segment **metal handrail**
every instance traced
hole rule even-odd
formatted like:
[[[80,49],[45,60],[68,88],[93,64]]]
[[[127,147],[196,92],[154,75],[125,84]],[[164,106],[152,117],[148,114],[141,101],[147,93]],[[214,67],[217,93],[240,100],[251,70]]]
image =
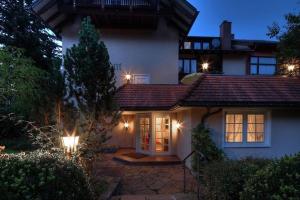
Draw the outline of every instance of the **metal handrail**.
[[[203,160],[208,160],[206,156],[201,152],[196,150],[194,150],[186,156],[183,160],[182,162],[184,171],[184,193],[186,193],[186,160],[192,156],[192,155],[196,154],[197,156],[197,199],[200,200],[200,172],[199,174],[200,166],[200,161]]]

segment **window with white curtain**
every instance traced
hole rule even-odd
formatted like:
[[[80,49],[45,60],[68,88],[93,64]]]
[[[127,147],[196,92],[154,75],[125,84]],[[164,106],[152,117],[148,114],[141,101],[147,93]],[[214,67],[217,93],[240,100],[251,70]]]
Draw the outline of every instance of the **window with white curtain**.
[[[270,112],[265,112],[245,111],[243,112],[225,112],[224,123],[224,142],[225,146],[247,147],[250,146],[256,147],[263,146],[270,146]]]

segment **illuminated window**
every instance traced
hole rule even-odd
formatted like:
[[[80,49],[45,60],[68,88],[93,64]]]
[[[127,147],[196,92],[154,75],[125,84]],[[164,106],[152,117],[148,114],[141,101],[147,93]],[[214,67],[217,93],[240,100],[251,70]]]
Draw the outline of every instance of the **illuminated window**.
[[[264,142],[265,124],[264,115],[262,114],[249,114],[247,117],[247,142]]]
[[[226,117],[226,134],[225,136],[226,142],[242,142],[243,132],[243,115],[241,114],[227,114]]]
[[[263,146],[265,147],[270,146],[270,137],[271,133],[270,118],[270,112],[241,111],[237,113],[231,112],[225,114],[224,125],[225,130],[224,131],[224,138],[225,146],[232,147],[258,147]]]

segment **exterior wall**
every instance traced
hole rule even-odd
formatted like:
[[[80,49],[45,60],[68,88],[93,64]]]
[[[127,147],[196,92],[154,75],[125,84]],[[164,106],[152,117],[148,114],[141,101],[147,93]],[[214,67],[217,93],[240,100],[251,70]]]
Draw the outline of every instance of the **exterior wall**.
[[[247,61],[248,57],[244,55],[223,55],[223,73],[226,75],[246,75],[247,69]]]
[[[122,119],[118,125],[114,128],[111,134],[112,137],[111,138],[107,143],[113,145],[115,145],[121,148],[135,148],[135,132],[136,134],[135,126],[135,122],[134,124],[135,119],[135,115],[124,115],[122,118]],[[127,121],[129,124],[129,128],[126,130],[124,127],[124,123]]]
[[[191,143],[192,137],[192,123],[191,110],[184,110],[177,113],[177,120],[182,123],[182,126],[179,132],[178,131],[177,144],[177,156],[182,160],[191,153],[192,149]],[[191,158],[189,158],[186,163],[188,167],[191,167]]]
[[[213,139],[220,148],[222,148],[229,158],[236,159],[247,157],[277,158],[282,156],[296,153],[300,151],[300,114],[299,110],[271,110],[271,147],[223,147],[223,143],[222,140],[224,136],[223,129],[223,112],[219,112],[219,113],[208,118],[207,123],[208,128],[211,130]],[[206,111],[202,109],[192,109],[192,127],[195,127],[201,120],[201,118]]]
[[[150,84],[178,84],[178,58],[179,46],[178,48],[179,35],[177,30],[167,25],[166,21],[161,17],[157,30],[124,30],[126,29],[119,30],[115,29],[111,30],[105,29],[101,30],[101,38],[107,46],[110,57],[111,63],[115,65],[121,65],[121,70],[116,70],[117,84],[119,86],[125,83],[124,76],[126,73],[137,74],[145,74],[150,75]],[[73,44],[78,42],[78,34],[80,23],[80,19],[75,19],[70,25],[66,26],[62,32],[63,53],[65,53],[66,49],[72,46]]]

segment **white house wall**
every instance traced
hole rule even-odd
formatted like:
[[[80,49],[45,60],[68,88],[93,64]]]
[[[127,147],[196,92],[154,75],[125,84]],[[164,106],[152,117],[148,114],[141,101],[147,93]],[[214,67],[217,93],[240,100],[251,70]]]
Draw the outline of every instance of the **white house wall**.
[[[117,82],[118,86],[124,83],[124,77],[125,73],[138,74],[146,74],[150,76],[150,84],[178,84],[178,55],[179,49],[178,44],[179,38],[178,31],[172,27],[168,26],[165,20],[161,17],[157,30],[127,30],[123,29],[119,30],[115,29],[111,30],[104,29],[100,30],[102,39],[107,47],[110,57],[111,63],[117,65],[121,64],[121,70],[116,70]],[[80,19],[74,19],[74,21],[64,28],[62,32],[63,53],[74,44],[78,42],[78,34],[80,23]]]

